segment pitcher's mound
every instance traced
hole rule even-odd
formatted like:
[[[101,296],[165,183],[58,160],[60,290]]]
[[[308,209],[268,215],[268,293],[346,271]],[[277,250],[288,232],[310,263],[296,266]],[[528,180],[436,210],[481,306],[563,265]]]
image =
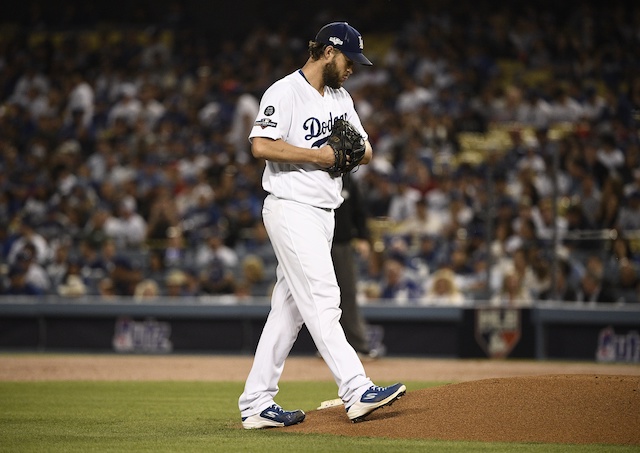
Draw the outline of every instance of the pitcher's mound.
[[[490,379],[453,384],[413,391],[409,388],[407,394],[391,406],[382,408],[370,415],[367,421],[354,424],[349,422],[343,406],[311,411],[302,424],[286,428],[286,432],[325,433],[350,436],[506,442],[539,442],[548,443],[640,445],[640,376],[585,375],[550,375],[546,376]]]

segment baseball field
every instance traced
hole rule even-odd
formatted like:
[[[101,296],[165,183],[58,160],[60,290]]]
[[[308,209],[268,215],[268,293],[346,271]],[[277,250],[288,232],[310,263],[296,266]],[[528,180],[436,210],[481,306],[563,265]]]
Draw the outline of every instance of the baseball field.
[[[372,414],[365,423],[351,424],[340,406],[317,410],[322,402],[336,398],[336,386],[323,360],[313,357],[292,357],[287,361],[277,401],[286,408],[301,408],[308,414],[304,423],[288,428],[252,431],[242,430],[236,403],[252,361],[249,356],[0,354],[0,452],[152,451],[157,452],[231,452],[266,451],[345,452],[366,450],[378,452],[419,451],[620,452],[640,451],[640,365],[575,362],[543,362],[508,360],[465,360],[388,358],[364,363],[369,376],[381,386],[400,380],[406,383],[409,391],[401,400]]]

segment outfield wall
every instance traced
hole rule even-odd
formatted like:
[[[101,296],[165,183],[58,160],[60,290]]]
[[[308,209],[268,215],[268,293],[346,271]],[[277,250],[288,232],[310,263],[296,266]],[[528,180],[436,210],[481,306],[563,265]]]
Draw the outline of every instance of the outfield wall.
[[[428,307],[398,307],[380,302],[362,307],[366,320],[381,331],[388,354],[392,356],[526,358],[640,362],[640,305],[570,306],[566,304],[547,304],[528,309],[499,308],[479,305],[466,308],[432,306]],[[153,303],[135,303],[130,299],[122,298],[107,302],[100,299],[65,299],[49,297],[45,298],[12,298],[0,302],[0,349],[15,351],[83,352],[158,353],[253,353],[269,308],[267,300],[257,300],[252,304],[224,304],[187,298],[173,299],[159,299]],[[313,354],[316,348],[304,327],[292,352],[298,354]]]

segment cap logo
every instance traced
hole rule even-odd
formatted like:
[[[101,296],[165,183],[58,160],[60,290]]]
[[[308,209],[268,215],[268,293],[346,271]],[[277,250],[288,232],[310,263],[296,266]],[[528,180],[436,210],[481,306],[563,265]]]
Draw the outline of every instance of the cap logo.
[[[363,41],[362,36],[358,36],[359,43],[359,47],[362,51],[363,47]]]
[[[341,38],[334,37],[330,37],[328,40],[333,43],[334,46],[341,45],[343,45],[343,40],[339,39]]]

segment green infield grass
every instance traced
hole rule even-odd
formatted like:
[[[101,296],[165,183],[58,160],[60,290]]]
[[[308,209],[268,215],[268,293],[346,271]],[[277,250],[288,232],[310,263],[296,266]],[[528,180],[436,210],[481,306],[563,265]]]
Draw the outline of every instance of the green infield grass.
[[[352,452],[356,451],[381,452],[427,451],[440,452],[638,452],[637,447],[465,442],[383,439],[287,433],[277,429],[248,431],[241,428],[237,406],[237,399],[242,390],[242,382],[130,382],[48,381],[44,382],[0,382],[0,452],[214,452]],[[278,402],[285,407],[313,411],[321,401],[337,398],[334,382],[281,382]],[[413,390],[441,384],[430,382],[407,382],[408,389]]]

